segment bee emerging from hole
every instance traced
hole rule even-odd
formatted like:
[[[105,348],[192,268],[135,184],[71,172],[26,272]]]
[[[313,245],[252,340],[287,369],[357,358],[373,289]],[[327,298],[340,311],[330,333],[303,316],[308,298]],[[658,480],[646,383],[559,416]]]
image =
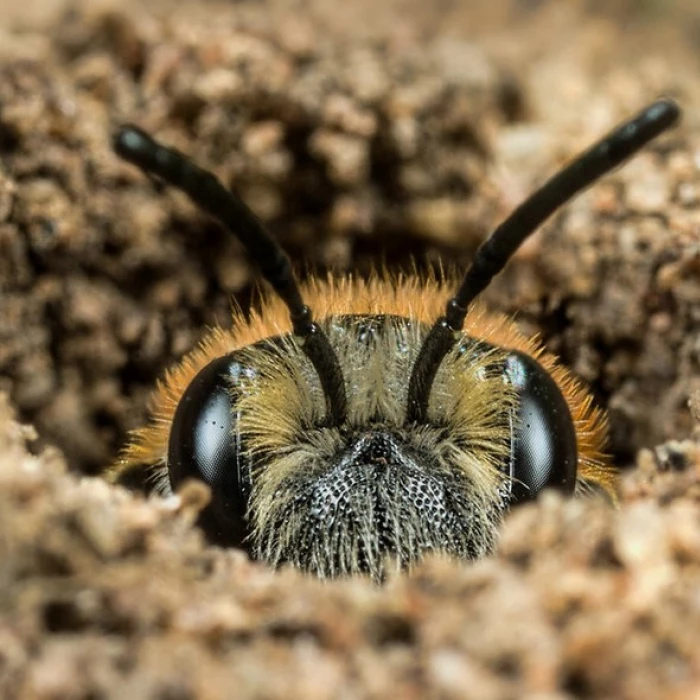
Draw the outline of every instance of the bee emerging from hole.
[[[164,494],[174,491],[189,478],[206,482],[213,497],[199,520],[213,543],[240,547],[275,566],[286,562],[325,578],[362,572],[381,580],[388,567],[410,567],[429,551],[472,559],[492,551],[503,514],[513,504],[533,499],[545,487],[571,494],[595,487],[614,497],[614,471],[604,455],[607,422],[584,388],[533,339],[522,336],[510,319],[485,312],[476,299],[522,243],[562,204],[617,166],[677,121],[680,109],[670,100],[657,101],[583,153],[525,201],[480,247],[456,294],[435,279],[420,282],[415,277],[313,280],[300,291],[288,258],[250,210],[212,175],[134,126],[124,126],[113,139],[116,154],[188,194],[193,201],[237,235],[277,294],[247,321],[237,313],[231,331],[215,328],[197,348],[167,374],[155,397],[152,424],[135,433],[113,475],[125,482],[146,468]]]

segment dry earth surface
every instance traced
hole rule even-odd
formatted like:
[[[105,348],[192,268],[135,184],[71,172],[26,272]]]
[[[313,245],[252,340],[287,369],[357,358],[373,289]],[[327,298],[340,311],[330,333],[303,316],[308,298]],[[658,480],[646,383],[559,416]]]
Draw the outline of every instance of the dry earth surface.
[[[494,2],[477,10],[460,3],[279,2],[111,4],[36,0],[23,6],[0,1],[0,371],[0,592],[0,696],[10,698],[548,698],[700,698],[700,93],[698,86],[700,13],[693,2]],[[149,390],[165,367],[194,345],[207,325],[228,323],[231,296],[245,308],[255,301],[254,274],[238,245],[179,196],[142,177],[110,153],[110,133],[123,121],[135,122],[202,161],[235,186],[281,241],[302,271],[367,274],[379,264],[394,272],[466,265],[483,236],[550,172],[617,122],[660,94],[673,95],[685,108],[684,124],[569,206],[527,243],[486,295],[495,308],[516,313],[525,332],[537,332],[586,382],[611,415],[610,452],[623,471],[619,509],[593,499],[566,501],[550,494],[508,516],[496,555],[474,564],[436,559],[379,587],[362,579],[323,583],[290,570],[274,572],[236,552],[206,546],[193,523],[207,495],[195,486],[170,499],[146,499],[94,477],[113,462],[129,430],[144,423]]]

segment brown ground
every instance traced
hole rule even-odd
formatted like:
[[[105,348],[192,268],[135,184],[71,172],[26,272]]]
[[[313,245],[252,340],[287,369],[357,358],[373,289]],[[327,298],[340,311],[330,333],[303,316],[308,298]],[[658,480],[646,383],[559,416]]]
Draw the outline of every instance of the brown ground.
[[[488,8],[464,9],[473,3],[305,3],[162,3],[128,13],[104,1],[64,10],[58,0],[28,3],[21,9],[2,0],[0,12],[0,370],[8,397],[0,407],[0,697],[60,698],[401,697],[697,697],[700,693],[700,427],[700,134],[697,42],[700,14],[694,2],[491,2]],[[206,163],[238,188],[298,262],[319,269],[367,271],[380,262],[395,270],[467,261],[483,234],[562,161],[658,94],[673,94],[687,110],[684,125],[565,210],[523,249],[488,295],[494,307],[518,312],[524,330],[539,331],[611,411],[611,449],[620,466],[638,466],[625,476],[620,510],[589,501],[564,502],[552,497],[511,514],[497,555],[474,566],[436,560],[380,589],[362,580],[323,584],[290,571],[273,573],[235,553],[204,547],[190,524],[203,496],[196,488],[169,502],[146,502],[80,473],[97,473],[112,461],[130,428],[142,424],[149,389],[165,366],[195,343],[205,325],[227,322],[230,295],[248,305],[253,274],[236,244],[177,195],[162,191],[110,154],[109,133],[120,121],[134,121]],[[39,437],[11,421],[13,411],[35,426]]]

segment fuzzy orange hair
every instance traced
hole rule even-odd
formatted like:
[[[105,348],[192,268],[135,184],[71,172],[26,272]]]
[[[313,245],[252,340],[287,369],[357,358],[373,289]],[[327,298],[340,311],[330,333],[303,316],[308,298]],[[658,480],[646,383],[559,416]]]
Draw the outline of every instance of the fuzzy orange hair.
[[[213,327],[198,346],[167,372],[152,398],[150,424],[132,433],[130,442],[111,471],[112,478],[116,480],[133,470],[148,469],[156,481],[167,479],[166,460],[171,427],[176,409],[184,392],[198,372],[213,360],[264,338],[291,332],[288,310],[280,298],[274,297],[265,300],[261,310],[246,320],[240,310],[234,310],[231,330]],[[593,405],[592,397],[568,369],[559,364],[555,356],[546,351],[537,337],[527,337],[520,332],[512,319],[502,314],[488,312],[477,302],[467,315],[463,333],[494,345],[523,352],[536,359],[557,383],[569,407],[577,436],[579,484],[599,486],[615,498],[615,471],[604,451],[607,433],[607,421],[604,413]],[[341,314],[396,315],[431,325],[441,314],[455,286],[435,279],[421,280],[416,275],[400,276],[376,275],[367,280],[351,277],[312,279],[302,288],[303,297],[319,319]]]

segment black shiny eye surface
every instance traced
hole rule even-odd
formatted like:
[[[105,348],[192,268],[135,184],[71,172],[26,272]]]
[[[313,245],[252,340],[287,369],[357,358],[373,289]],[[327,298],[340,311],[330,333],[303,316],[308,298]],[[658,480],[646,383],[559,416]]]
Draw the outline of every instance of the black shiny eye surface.
[[[211,541],[224,546],[243,546],[247,531],[245,517],[249,488],[250,466],[241,447],[237,428],[238,418],[235,409],[235,386],[240,373],[248,370],[236,360],[236,352],[214,360],[199,372],[183,394],[176,411],[171,429],[168,452],[168,469],[171,486],[174,491],[187,479],[199,479],[211,487],[211,502],[201,514],[199,523]]]
[[[513,480],[511,495],[513,502],[522,502],[533,499],[545,487],[555,488],[566,494],[573,494],[576,483],[577,459],[577,443],[575,430],[568,405],[560,389],[548,372],[530,356],[514,351],[507,357],[505,371],[508,379],[518,392],[518,414],[514,430],[511,463],[511,476]]]

